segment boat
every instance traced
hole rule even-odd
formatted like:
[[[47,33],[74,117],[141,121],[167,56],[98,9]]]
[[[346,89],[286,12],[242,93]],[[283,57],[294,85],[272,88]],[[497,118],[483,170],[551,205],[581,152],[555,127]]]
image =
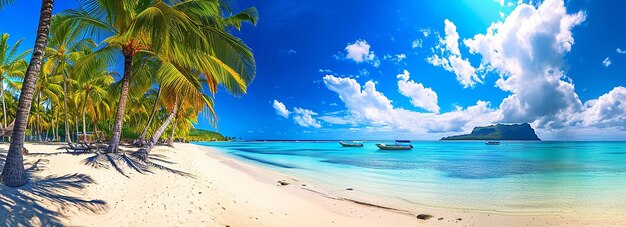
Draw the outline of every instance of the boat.
[[[487,145],[500,145],[500,142],[494,141],[490,141],[485,143]]]
[[[355,141],[349,142],[340,141],[339,143],[344,147],[361,147],[365,146],[359,141]]]
[[[382,150],[409,150],[413,149],[413,146],[411,145],[409,140],[397,140],[396,139],[395,144],[376,144],[377,147]]]

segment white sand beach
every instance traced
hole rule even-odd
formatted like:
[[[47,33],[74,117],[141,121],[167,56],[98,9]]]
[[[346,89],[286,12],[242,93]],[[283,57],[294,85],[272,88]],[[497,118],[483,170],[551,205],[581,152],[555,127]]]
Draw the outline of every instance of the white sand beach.
[[[102,155],[88,154],[74,155],[66,153],[62,145],[50,145],[28,144],[24,146],[31,152],[26,157],[26,167],[31,175],[31,182],[20,188],[0,187],[0,225],[132,226],[341,226],[540,226],[559,225],[570,226],[593,225],[606,225],[621,226],[626,225],[626,220],[614,219],[600,219],[585,216],[571,217],[546,215],[540,216],[516,215],[451,210],[415,205],[411,210],[396,209],[394,205],[354,190],[324,188],[316,184],[233,159],[213,149],[196,145],[176,143],[175,148],[158,147],[153,150],[149,163],[136,162],[131,156],[123,154]],[[415,218],[420,213],[434,216],[426,220]],[[0,154],[5,155],[9,145],[3,144],[0,148]],[[287,181],[289,185],[280,185],[281,180]]]

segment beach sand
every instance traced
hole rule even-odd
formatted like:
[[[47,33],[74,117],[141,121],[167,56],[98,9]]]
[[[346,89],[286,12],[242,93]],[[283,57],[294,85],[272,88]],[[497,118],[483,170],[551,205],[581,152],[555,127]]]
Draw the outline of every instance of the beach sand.
[[[66,153],[62,145],[46,144],[27,144],[26,166],[32,182],[20,188],[0,187],[0,226],[7,225],[128,226],[419,226],[535,226],[560,225],[564,226],[597,225],[626,226],[626,220],[615,218],[597,218],[585,216],[533,215],[515,215],[492,212],[467,211],[415,205],[410,209],[402,209],[386,200],[352,190],[331,188],[301,179],[296,179],[281,173],[236,160],[213,149],[191,144],[175,144],[175,148],[165,147],[156,147],[151,154],[149,163],[143,163],[125,153],[108,155],[85,154],[75,155]],[[423,220],[417,218],[418,213],[432,215],[431,219]],[[1,144],[0,155],[5,155],[9,144]],[[278,182],[283,180],[288,185],[283,185]],[[134,149],[122,148],[129,151]]]

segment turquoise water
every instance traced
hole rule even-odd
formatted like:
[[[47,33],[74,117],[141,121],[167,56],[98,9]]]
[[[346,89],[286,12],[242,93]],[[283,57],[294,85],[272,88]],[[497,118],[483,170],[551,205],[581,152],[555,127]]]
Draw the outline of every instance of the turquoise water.
[[[215,142],[198,144],[216,148],[239,159],[296,176],[340,188],[350,187],[366,193],[412,204],[459,209],[499,212],[547,214],[554,213],[582,213],[599,215],[622,216],[626,215],[626,142],[504,142],[497,146],[488,146],[481,142],[413,142],[414,149],[409,151],[383,151],[375,147],[375,142],[367,142],[363,148],[343,148],[336,142]]]

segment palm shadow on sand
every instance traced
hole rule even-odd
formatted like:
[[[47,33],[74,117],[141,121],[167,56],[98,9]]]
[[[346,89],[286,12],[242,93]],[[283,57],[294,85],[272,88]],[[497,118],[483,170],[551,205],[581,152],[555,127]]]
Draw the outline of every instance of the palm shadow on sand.
[[[119,151],[121,152],[109,153],[95,153],[83,160],[83,164],[97,169],[102,168],[107,169],[112,168],[125,177],[130,178],[126,173],[123,166],[142,174],[154,173],[154,170],[158,170],[186,177],[195,177],[191,174],[166,166],[176,164],[175,162],[169,161],[167,156],[159,154],[149,154],[144,160],[138,156],[133,152]]]
[[[77,191],[85,188],[90,184],[95,184],[95,181],[87,175],[83,174],[69,174],[61,176],[54,176],[38,177],[33,174],[44,169],[47,163],[47,159],[40,159],[33,163],[26,163],[26,173],[30,180],[27,184],[21,187],[12,188],[0,185],[0,226],[30,226],[34,225],[47,226],[59,226],[63,225],[62,221],[66,218],[61,211],[76,212],[83,212],[91,214],[98,214],[104,212],[109,208],[104,200],[91,200],[72,195]],[[0,170],[4,164],[6,158],[5,154],[0,154]]]

